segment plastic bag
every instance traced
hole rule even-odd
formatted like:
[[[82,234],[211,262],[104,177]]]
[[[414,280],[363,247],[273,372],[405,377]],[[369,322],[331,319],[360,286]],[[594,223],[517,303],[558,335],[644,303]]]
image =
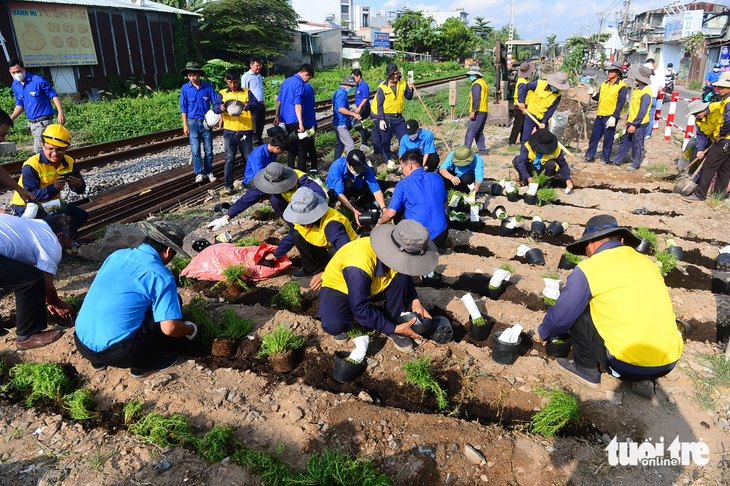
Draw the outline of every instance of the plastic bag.
[[[558,112],[556,111],[549,121],[549,129],[555,136],[559,141],[561,140],[566,128],[568,123],[568,119],[571,112],[569,111]]]
[[[277,246],[264,243],[259,246],[239,247],[229,243],[219,243],[210,246],[195,256],[187,267],[181,272],[181,276],[203,280],[216,281],[225,280],[221,273],[229,264],[239,265],[244,263],[252,272],[252,281],[259,281],[273,277],[290,266],[291,262],[286,255],[276,261],[273,267],[260,266],[256,264],[266,253],[276,250]]]

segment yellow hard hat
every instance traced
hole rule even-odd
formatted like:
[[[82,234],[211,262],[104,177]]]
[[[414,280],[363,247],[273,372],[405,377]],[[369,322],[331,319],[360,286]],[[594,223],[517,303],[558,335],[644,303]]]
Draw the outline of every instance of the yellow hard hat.
[[[68,147],[71,143],[69,131],[63,126],[59,124],[52,124],[47,127],[44,131],[42,135],[43,138],[46,142],[59,147]]]

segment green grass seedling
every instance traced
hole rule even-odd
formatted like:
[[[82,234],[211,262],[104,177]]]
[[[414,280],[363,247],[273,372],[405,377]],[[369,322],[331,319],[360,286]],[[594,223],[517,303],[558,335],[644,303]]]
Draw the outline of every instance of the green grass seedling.
[[[538,202],[538,206],[542,206],[544,202],[545,203],[550,204],[558,198],[558,194],[556,189],[545,187],[539,188],[536,194],[539,198]]]
[[[238,450],[231,456],[231,460],[235,463],[245,466],[260,477],[261,482],[268,486],[288,486],[293,484],[293,475],[288,466],[280,457],[285,448],[285,444],[278,444],[273,455],[265,451],[260,451],[244,448]]]
[[[560,275],[557,272],[553,271],[548,271],[548,272],[542,275],[541,274],[541,278],[545,278],[549,279],[558,280],[560,279]]]
[[[171,262],[172,269],[173,268],[181,272],[188,266],[192,259],[179,256],[174,256]]]
[[[637,228],[633,229],[634,234],[640,238],[645,238],[651,243],[652,247],[656,248],[657,244],[657,237],[655,233],[651,231],[647,228],[642,226]]]
[[[120,453],[120,450],[113,451],[109,453],[105,454],[101,454],[101,445],[99,445],[95,454],[89,461],[89,465],[95,470],[99,470],[108,459],[117,454]]]
[[[553,305],[555,304],[557,299],[553,299],[545,296],[543,296],[543,300],[546,305]]]
[[[122,415],[124,419],[124,424],[128,425],[134,421],[137,416],[141,414],[143,403],[138,400],[133,400],[125,404],[122,411]]]
[[[565,251],[563,255],[564,255],[566,259],[573,263],[578,264],[580,263],[585,259],[581,256],[579,256],[571,253],[567,251]]]
[[[659,265],[662,276],[666,277],[676,266],[678,261],[675,256],[669,253],[665,250],[655,253],[656,260]]]
[[[259,246],[260,244],[259,239],[254,236],[250,236],[239,240],[234,243],[234,245],[238,247],[242,247]]]
[[[354,339],[358,337],[367,335],[372,336],[377,332],[373,329],[367,328],[359,325],[355,325],[350,327],[347,331],[348,336],[350,339]]]
[[[471,325],[478,326],[482,326],[486,324],[486,321],[484,317],[482,316],[474,320],[471,320]]]
[[[427,355],[419,359],[404,363],[403,368],[406,374],[406,382],[414,385],[422,389],[423,394],[422,399],[427,391],[433,392],[436,398],[438,408],[441,410],[447,408],[448,404],[446,391],[441,388],[431,374],[431,357]]]
[[[219,282],[212,287],[211,290],[217,288],[223,284],[237,284],[247,293],[250,289],[245,278],[251,273],[247,266],[243,264],[242,265],[228,264],[221,273],[225,280]]]
[[[176,413],[168,418],[153,412],[144,416],[129,428],[130,432],[140,436],[145,440],[153,443],[160,447],[175,446],[180,445],[186,442],[193,442],[197,437],[193,434],[191,426],[188,420],[185,416]]]
[[[94,401],[90,398],[93,392],[89,389],[85,388],[76,389],[73,393],[64,396],[64,407],[69,411],[69,415],[75,420],[87,420],[99,414],[91,410],[94,406]]]
[[[194,297],[183,310],[183,319],[194,322],[198,327],[198,339],[205,345],[210,345],[221,332],[220,326],[216,323],[212,322],[205,307],[206,301],[200,297]]]
[[[538,173],[533,171],[532,175],[533,183],[538,183],[539,187],[543,187],[551,178],[552,177],[548,176],[543,172]]]
[[[26,399],[26,404],[29,408],[37,401],[44,398],[55,400],[60,400],[64,394],[72,390],[73,386],[72,381],[65,374],[61,366],[54,362],[48,362],[44,363],[24,363],[14,366],[10,371],[11,380],[2,390],[8,390],[13,389],[23,392],[30,387],[32,391],[31,395]]]
[[[545,395],[549,397],[549,402],[539,411],[533,415],[530,425],[530,429],[533,434],[541,435],[547,438],[551,438],[562,428],[571,422],[578,423],[580,419],[580,415],[579,406],[576,398],[560,389],[546,390],[544,388],[538,387],[533,393],[537,395]]]
[[[363,458],[356,458],[335,449],[323,448],[321,452],[312,454],[307,461],[306,467],[300,478],[294,480],[291,484],[297,484],[310,486],[327,485],[333,485],[352,486],[356,485],[379,486],[387,486],[392,485],[391,479],[381,471],[374,467],[369,459]]]
[[[283,306],[288,308],[295,307],[301,307],[303,300],[301,293],[299,282],[293,280],[282,286],[282,287],[277,294],[271,298],[271,303]]]
[[[73,295],[64,298],[63,301],[69,304],[73,307],[75,312],[78,313],[82,305],[83,301],[83,299]]]
[[[265,356],[274,356],[290,350],[295,350],[303,347],[305,342],[304,338],[298,336],[292,331],[284,326],[283,322],[272,332],[262,336],[261,345],[261,349],[257,355],[257,358],[262,358]]]
[[[511,265],[506,263],[504,264],[503,264],[499,267],[500,269],[505,270],[511,273],[512,275],[515,271],[515,268]]]
[[[381,172],[376,176],[378,180],[384,181],[387,177],[387,172]]]
[[[255,323],[238,317],[234,311],[229,308],[224,312],[224,316],[219,323],[219,326],[222,330],[218,337],[229,338],[237,340],[250,333],[255,328]]]
[[[198,439],[194,441],[197,452],[209,463],[213,463],[218,462],[229,456],[229,451],[233,441],[234,429],[227,425],[223,424],[219,424],[207,433],[203,439]]]

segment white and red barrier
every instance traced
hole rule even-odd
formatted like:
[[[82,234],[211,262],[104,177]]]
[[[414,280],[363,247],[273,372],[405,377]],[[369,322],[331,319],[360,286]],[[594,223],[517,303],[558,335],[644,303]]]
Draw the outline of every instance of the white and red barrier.
[[[691,113],[688,118],[687,125],[685,131],[685,135],[682,146],[683,152],[692,137],[694,130],[695,120],[695,116]],[[699,100],[699,97],[695,97],[689,100],[682,98],[685,101],[692,101]]]
[[[651,120],[652,126],[652,131],[657,130],[659,125],[659,121],[661,118],[661,112],[663,101],[664,93],[664,89],[660,87],[655,104],[655,115],[654,120]]]
[[[673,92],[671,98],[664,138],[667,141],[669,141],[671,137],[671,128],[674,124],[674,119],[676,111],[676,107],[679,94],[678,92]]]

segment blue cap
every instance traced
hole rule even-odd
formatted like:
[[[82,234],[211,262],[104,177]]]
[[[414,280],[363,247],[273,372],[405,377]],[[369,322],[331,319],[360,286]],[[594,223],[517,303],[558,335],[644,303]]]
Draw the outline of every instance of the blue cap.
[[[718,62],[719,63],[715,63],[714,67],[717,68],[721,68],[721,64]]]

